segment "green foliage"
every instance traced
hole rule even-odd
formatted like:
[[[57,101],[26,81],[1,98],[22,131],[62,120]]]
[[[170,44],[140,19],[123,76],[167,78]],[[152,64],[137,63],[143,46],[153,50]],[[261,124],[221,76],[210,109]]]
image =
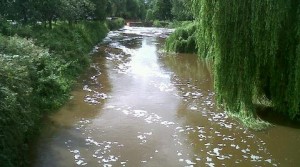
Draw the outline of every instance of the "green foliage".
[[[153,21],[155,19],[153,10],[152,9],[148,9],[147,11],[145,20],[148,21]]]
[[[108,3],[107,9],[108,15],[115,17],[122,17],[126,19],[140,19],[144,20],[145,18],[146,12],[145,1],[143,0],[109,0]]]
[[[239,112],[225,112],[231,117],[240,120],[243,125],[253,130],[257,131],[261,131],[273,126],[273,125],[268,122],[265,121],[253,115],[251,116],[248,115],[250,114],[245,114],[245,112],[241,111]]]
[[[214,19],[217,12],[216,4],[216,0],[208,1],[210,0],[193,0],[193,11],[196,21],[198,22],[197,27],[197,39],[198,53],[201,57],[206,58],[212,59],[214,58],[216,45],[215,38],[215,34],[213,31],[213,24],[215,20]]]
[[[28,2],[30,7],[31,8],[27,8],[27,6],[24,10],[28,11],[32,10],[36,11],[32,14],[27,12],[27,17],[30,17],[35,20],[46,22],[48,21],[49,23],[49,27],[52,28],[52,22],[62,11],[61,12],[61,7],[62,5],[60,0],[34,0],[36,1],[32,1]],[[15,5],[19,5],[17,1]],[[22,17],[19,17],[19,19],[22,19]]]
[[[152,1],[147,1],[146,6],[147,7],[146,14],[146,21],[161,20],[174,20],[172,19],[179,21],[189,20],[193,20],[193,14],[191,9],[193,4],[191,0],[150,0]]]
[[[125,23],[125,20],[122,18],[112,18],[111,20],[107,20],[107,24],[109,29],[112,30],[116,30],[121,28],[124,27]]]
[[[96,5],[89,0],[79,0],[81,1],[73,0],[60,0],[59,10],[59,14],[62,20],[66,20],[70,22],[74,22],[76,21],[85,19],[88,16],[92,16],[94,12],[96,9]],[[98,3],[98,9],[99,7],[100,3],[99,5]],[[100,17],[102,16],[97,16]],[[52,1],[54,0],[50,0]],[[103,5],[105,5],[104,3]],[[100,11],[96,11],[98,12]],[[98,14],[100,13],[96,13]]]
[[[177,28],[174,33],[169,36],[166,41],[165,46],[166,50],[170,52],[183,53],[195,53],[197,52],[196,39],[196,25],[195,23],[191,23],[182,27]]]
[[[186,20],[193,20],[193,16],[191,8],[192,6],[192,0],[171,0],[172,6],[171,13],[175,20],[183,21]]]
[[[21,166],[24,161],[24,157],[21,153],[26,149],[24,142],[29,140],[29,134],[33,133],[32,131],[34,124],[41,114],[41,107],[46,108],[54,106],[67,93],[65,81],[60,74],[62,69],[55,66],[56,60],[52,58],[48,50],[37,46],[32,41],[17,37],[1,37],[0,46],[1,46],[0,59],[0,96],[1,100],[0,107],[0,123],[1,129],[0,156],[1,164],[12,164],[10,166]],[[50,94],[49,91],[57,93],[55,94]]]
[[[108,0],[91,0],[95,5],[95,7],[94,16],[96,20],[105,20],[107,14],[106,11],[108,4]]]
[[[161,20],[170,20],[172,19],[171,8],[172,10],[172,5],[171,0],[154,0],[153,7],[153,12],[156,19]]]
[[[8,0],[6,1],[1,1],[0,8],[0,18],[2,17],[7,19],[16,21],[20,23],[28,24],[29,23],[34,24],[37,22],[43,22],[46,26],[46,22],[51,29],[52,27],[52,23],[58,20],[69,21],[70,23],[88,19],[91,20],[105,20],[106,15],[107,1],[109,0],[83,0],[79,1],[73,0],[16,0]]]
[[[0,19],[0,33],[7,36],[13,36],[17,34],[20,36],[23,36],[30,37],[32,33],[33,35],[33,30],[31,25],[24,25],[15,23],[11,21],[6,21],[2,20],[2,22]]]
[[[215,84],[219,103],[223,103],[230,112],[243,112],[243,115],[251,117],[255,116],[255,102],[259,99],[266,99],[270,101],[274,110],[281,112],[287,115],[292,119],[300,118],[300,96],[299,92],[300,88],[300,68],[299,63],[300,55],[299,48],[300,44],[299,40],[300,24],[300,2],[296,0],[261,1],[247,0],[243,1],[235,0],[230,1],[214,0],[194,0],[193,3],[194,10],[193,11],[198,23],[197,30],[197,37],[198,53],[202,57],[214,60]]]
[[[168,26],[168,28],[177,28],[184,27],[188,25],[191,25],[192,23],[196,24],[192,21],[181,21],[175,20],[171,22],[170,22]]]
[[[153,26],[156,27],[168,27],[170,23],[169,21],[165,21],[155,20],[153,22]]]
[[[140,13],[139,12],[140,8],[139,10],[140,7],[139,4],[140,6],[139,2],[141,1],[135,0],[127,0],[126,3],[126,10],[124,18],[134,18],[134,19],[138,18]]]
[[[153,26],[156,27],[162,27],[164,26],[160,23],[162,22],[158,20],[154,20],[153,22]]]
[[[51,30],[40,26],[32,28],[29,32],[30,27],[24,27],[27,33],[20,33],[26,39],[18,36],[8,37],[0,36],[0,129],[0,163],[10,167],[17,166],[27,166],[26,161],[28,148],[26,144],[30,141],[32,136],[36,133],[36,124],[43,115],[48,112],[58,108],[67,100],[74,81],[80,73],[89,64],[89,59],[87,56],[93,46],[100,41],[104,37],[108,30],[104,22],[84,22],[71,26],[65,23],[55,27]],[[11,33],[19,34],[21,27],[10,27]]]
[[[104,23],[104,22],[85,21],[78,24],[70,25],[62,22],[59,26],[55,27],[51,30],[46,29],[41,27],[35,27],[35,32],[32,36],[37,39],[37,43],[43,44],[51,49],[49,50],[54,50],[60,54],[70,54],[69,50],[72,51],[74,55],[71,54],[70,56],[74,56],[79,53],[85,53],[89,52],[95,43],[100,42],[99,39],[103,39],[108,30]],[[76,56],[79,57],[81,56]]]

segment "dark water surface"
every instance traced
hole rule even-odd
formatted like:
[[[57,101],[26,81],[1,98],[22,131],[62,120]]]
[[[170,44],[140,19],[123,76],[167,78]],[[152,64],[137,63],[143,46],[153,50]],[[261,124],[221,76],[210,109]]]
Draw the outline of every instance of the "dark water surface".
[[[105,166],[152,167],[217,166],[300,166],[300,128],[279,125],[264,132],[253,132],[246,129],[236,121],[229,118],[223,110],[217,109],[215,104],[212,77],[210,70],[206,63],[202,62],[194,55],[176,55],[166,54],[161,51],[164,39],[171,31],[166,29],[148,28],[132,28],[126,27],[122,30],[111,32],[102,44],[98,47],[89,70],[80,80],[72,94],[72,99],[59,111],[49,116],[46,122],[46,126],[40,139],[34,147],[33,166],[40,167]]]

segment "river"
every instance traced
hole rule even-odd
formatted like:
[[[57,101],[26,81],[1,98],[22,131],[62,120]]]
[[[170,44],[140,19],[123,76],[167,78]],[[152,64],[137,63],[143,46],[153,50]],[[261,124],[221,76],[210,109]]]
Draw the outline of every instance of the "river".
[[[300,126],[292,126],[285,124],[279,124],[263,132],[254,132],[245,128],[238,122],[228,117],[223,110],[216,107],[212,75],[207,63],[200,61],[195,54],[166,54],[162,50],[164,40],[173,30],[154,28],[144,28],[126,27],[121,30],[110,32],[103,42],[94,50],[92,66],[78,81],[70,99],[59,111],[46,118],[41,136],[32,148],[32,166],[37,167],[108,166],[146,167],[217,166],[300,166]]]

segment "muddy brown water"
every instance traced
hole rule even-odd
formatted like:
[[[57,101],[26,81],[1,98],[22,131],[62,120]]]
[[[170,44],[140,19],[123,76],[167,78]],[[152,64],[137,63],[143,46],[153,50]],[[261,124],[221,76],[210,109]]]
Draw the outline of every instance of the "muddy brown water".
[[[81,78],[72,94],[70,101],[57,112],[49,116],[44,123],[46,124],[41,136],[33,147],[32,166],[41,167],[99,166],[158,167],[207,166],[300,166],[300,131],[299,127],[279,125],[263,132],[254,132],[246,129],[241,124],[227,116],[222,109],[217,109],[215,104],[211,68],[199,60],[196,55],[168,54],[162,52],[163,39],[173,30],[153,28],[142,28],[126,27],[122,30],[111,32],[101,45],[95,48],[92,65],[85,75]]]

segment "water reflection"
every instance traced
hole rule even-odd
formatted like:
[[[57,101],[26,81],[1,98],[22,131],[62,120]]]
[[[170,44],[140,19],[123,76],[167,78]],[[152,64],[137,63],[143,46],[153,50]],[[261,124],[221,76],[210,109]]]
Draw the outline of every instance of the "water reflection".
[[[202,61],[198,60],[196,56],[193,54],[179,54],[175,55],[169,54],[165,54],[162,59],[162,60],[166,65],[167,69],[168,68],[176,74],[174,75],[173,76],[173,82],[178,82],[178,77],[180,77],[183,83],[180,84],[184,85],[188,84],[196,86],[202,89],[203,90],[212,90],[213,82],[211,69],[212,68],[208,67],[208,64]]]
[[[198,60],[196,56],[192,55],[164,55],[163,60],[169,69],[174,72],[172,79],[172,83],[176,86],[180,96],[183,100],[178,108],[177,113],[180,118],[184,120],[184,126],[177,127],[175,132],[176,136],[180,135],[187,136],[188,140],[186,141],[179,141],[179,143],[185,142],[189,144],[189,148],[194,151],[193,155],[187,160],[188,164],[202,166],[236,166],[240,164],[251,166],[259,165],[268,166],[277,165],[272,158],[269,153],[264,147],[264,143],[258,138],[245,129],[239,126],[238,123],[228,118],[228,116],[223,112],[217,109],[214,101],[214,94],[212,91],[212,78],[211,73],[205,63]],[[179,154],[179,158],[183,155]]]
[[[107,68],[102,64],[96,63],[92,63],[88,71],[89,75],[82,77],[82,83],[78,84],[72,94],[71,98],[67,104],[58,112],[50,116],[51,121],[55,124],[61,126],[73,126],[74,124],[82,119],[92,119],[99,114],[100,109],[102,108],[105,103],[105,101],[109,98],[108,94],[111,90],[111,86],[108,77]],[[100,61],[105,62],[105,59],[102,57],[96,57],[95,55],[94,61]],[[82,112],[84,108],[85,112]]]
[[[65,166],[65,164],[73,164],[74,160],[70,153],[74,153],[76,164],[83,165],[85,164],[80,157],[79,150],[70,150],[71,144],[80,145],[79,141],[83,139],[87,132],[85,128],[95,117],[101,115],[101,109],[104,105],[106,100],[109,98],[107,94],[111,91],[111,86],[108,77],[108,73],[104,63],[96,63],[99,62],[105,62],[105,58],[94,55],[94,62],[88,70],[88,73],[80,78],[81,82],[76,85],[72,94],[71,98],[68,103],[61,108],[58,112],[52,114],[46,118],[43,127],[44,130],[39,140],[37,145],[33,147],[33,156],[39,157],[32,162],[32,166],[49,166],[53,167],[58,166]]]

